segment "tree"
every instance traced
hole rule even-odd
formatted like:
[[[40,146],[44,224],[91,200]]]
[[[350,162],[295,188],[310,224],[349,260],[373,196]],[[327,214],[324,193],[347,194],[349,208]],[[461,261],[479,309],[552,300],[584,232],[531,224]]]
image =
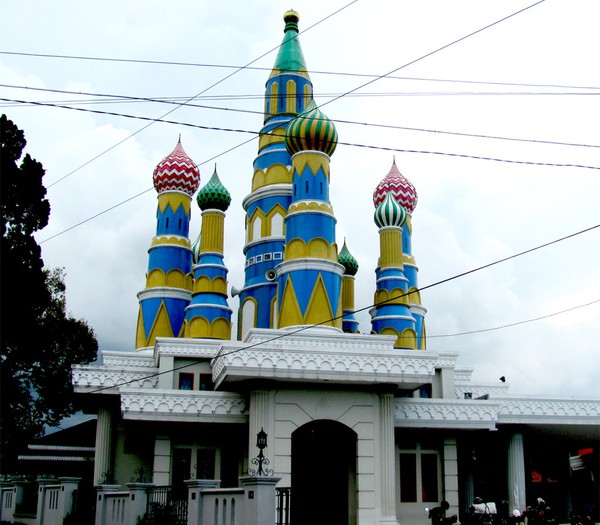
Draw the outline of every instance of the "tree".
[[[64,273],[61,269],[45,270],[39,247],[32,234],[48,225],[50,207],[42,181],[45,172],[41,164],[26,154],[18,166],[26,142],[23,132],[3,114],[0,118],[0,151],[1,273],[1,325],[0,382],[2,389],[0,451],[3,472],[12,470],[17,455],[30,440],[43,434],[45,426],[57,426],[61,419],[74,412],[71,366],[76,363],[90,362],[95,359],[98,347],[93,331],[84,321],[75,319],[66,312]]]

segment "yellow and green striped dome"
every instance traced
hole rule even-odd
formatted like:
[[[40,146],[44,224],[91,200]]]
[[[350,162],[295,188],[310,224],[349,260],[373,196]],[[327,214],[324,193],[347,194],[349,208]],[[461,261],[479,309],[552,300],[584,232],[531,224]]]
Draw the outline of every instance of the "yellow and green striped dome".
[[[334,125],[317,107],[313,99],[307,107],[305,111],[292,120],[288,126],[285,141],[288,152],[292,155],[300,151],[313,150],[320,151],[331,157],[336,148],[338,137],[336,129]]]

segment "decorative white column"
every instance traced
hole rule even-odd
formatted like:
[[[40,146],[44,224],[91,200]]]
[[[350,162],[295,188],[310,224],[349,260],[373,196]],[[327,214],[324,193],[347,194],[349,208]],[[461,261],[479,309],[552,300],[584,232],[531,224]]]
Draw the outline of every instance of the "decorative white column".
[[[113,420],[111,411],[107,408],[102,407],[98,409],[96,432],[94,470],[94,484],[99,485],[107,483],[113,483],[112,454],[112,442]]]
[[[269,468],[274,468],[273,461],[273,453],[275,442],[274,427],[271,407],[272,403],[272,394],[268,391],[261,390],[251,391],[250,399],[249,416],[249,427],[248,460],[249,462],[258,455],[259,451],[256,446],[257,438],[257,434],[262,430],[267,433],[267,446],[263,452],[264,456],[269,460]],[[254,468],[251,464],[249,468]]]
[[[394,398],[392,394],[388,393],[380,394],[379,427],[380,442],[379,445],[379,478],[380,502],[381,510],[379,524],[398,524],[396,513],[396,491],[395,458],[394,417]]]
[[[444,470],[443,468],[444,478],[444,499],[449,503],[450,507],[447,515],[458,514],[459,496],[458,469],[457,442],[455,438],[444,439],[443,460]]]
[[[171,455],[171,441],[169,437],[157,436],[155,440],[153,474],[153,484],[157,486],[163,486],[170,485]]]
[[[508,497],[509,507],[509,515],[515,510],[523,511],[526,505],[525,480],[524,445],[522,433],[515,433],[510,439],[508,447],[508,487],[509,493]]]

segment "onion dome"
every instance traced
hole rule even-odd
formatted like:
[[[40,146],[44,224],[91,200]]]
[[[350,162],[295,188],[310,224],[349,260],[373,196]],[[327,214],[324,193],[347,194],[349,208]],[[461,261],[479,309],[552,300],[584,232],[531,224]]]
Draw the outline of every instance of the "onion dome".
[[[417,204],[418,196],[415,188],[411,182],[401,174],[397,167],[394,159],[393,164],[389,172],[383,180],[378,185],[373,194],[373,200],[375,208],[384,201],[388,193],[391,193],[397,202],[402,205],[408,213],[412,214]]]
[[[391,192],[385,196],[385,200],[378,205],[374,214],[374,218],[375,222],[379,228],[387,227],[391,226],[396,227],[402,227],[406,219],[406,211],[402,205],[397,202]]]
[[[231,197],[229,192],[223,185],[219,179],[215,165],[214,173],[210,179],[201,189],[198,193],[196,199],[199,206],[202,210],[211,209],[217,209],[223,211],[223,212],[227,210],[231,202]]]
[[[300,151],[313,150],[320,151],[331,157],[336,148],[338,136],[334,125],[317,107],[312,99],[305,111],[292,120],[288,126],[285,141],[288,152],[292,155]]]
[[[174,150],[158,164],[154,171],[153,178],[155,190],[159,193],[170,191],[180,191],[186,193],[191,196],[197,191],[200,183],[200,172],[196,165],[185,152],[179,140]]]
[[[343,246],[338,256],[338,262],[344,266],[345,270],[345,274],[353,276],[357,273],[359,266],[356,260],[349,251],[344,240]]]

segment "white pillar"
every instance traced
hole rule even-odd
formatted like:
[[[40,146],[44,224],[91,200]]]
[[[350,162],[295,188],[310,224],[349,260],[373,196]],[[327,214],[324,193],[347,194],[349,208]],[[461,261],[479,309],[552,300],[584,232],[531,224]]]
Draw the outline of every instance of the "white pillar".
[[[165,486],[170,484],[171,456],[171,441],[169,437],[157,436],[155,440],[153,472],[153,484],[157,486]]]
[[[524,442],[522,433],[516,433],[510,438],[508,449],[508,464],[509,516],[515,509],[522,512],[525,508],[526,504],[525,481]]]
[[[107,408],[102,407],[98,410],[96,431],[94,473],[94,484],[114,483],[113,477],[112,460],[112,428],[113,424],[111,411]]]
[[[275,443],[274,426],[274,416],[271,409],[272,403],[272,396],[269,391],[257,390],[251,392],[250,399],[249,428],[248,459],[249,462],[258,456],[259,451],[256,446],[257,434],[262,430],[267,433],[267,446],[263,451],[264,456],[269,460],[269,468],[273,468],[273,452]],[[249,467],[255,469],[254,465],[250,464]]]
[[[242,519],[239,521],[245,525],[275,525],[276,493],[276,485],[281,478],[275,477],[256,477],[246,476],[240,478],[240,482],[245,491],[245,499]]]
[[[396,513],[396,492],[395,459],[394,416],[394,398],[392,394],[388,393],[380,394],[380,407],[379,414],[380,426],[379,433],[380,437],[379,450],[379,475],[380,505],[381,510],[379,524],[398,524]]]
[[[455,438],[444,439],[443,461],[444,467],[444,499],[449,503],[450,508],[446,515],[458,514],[459,497],[458,468],[457,443]]]

